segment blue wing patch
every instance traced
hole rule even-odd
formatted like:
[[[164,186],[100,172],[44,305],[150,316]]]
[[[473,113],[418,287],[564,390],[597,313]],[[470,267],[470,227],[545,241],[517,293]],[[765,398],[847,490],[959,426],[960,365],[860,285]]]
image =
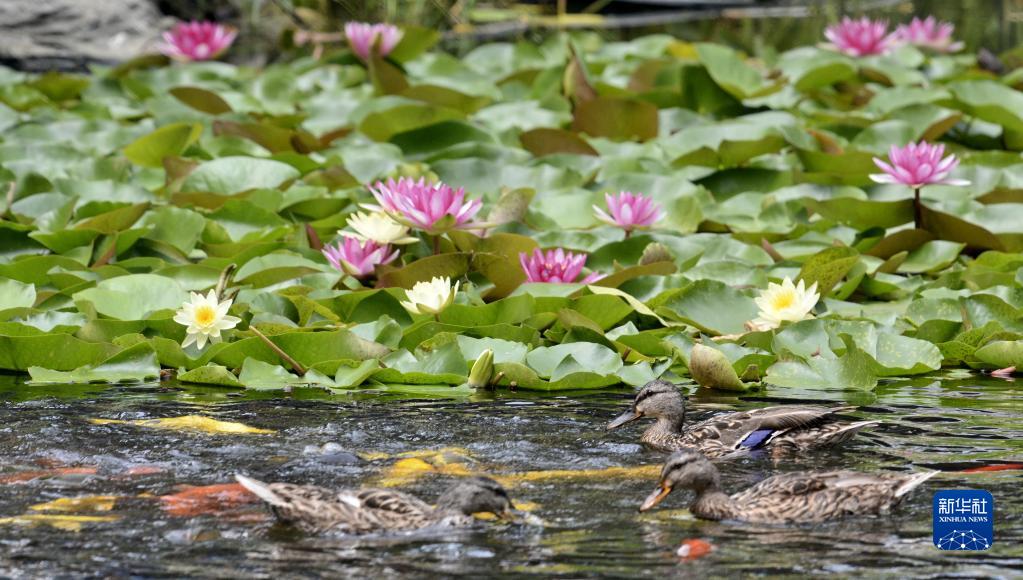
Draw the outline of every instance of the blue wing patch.
[[[759,446],[775,431],[772,429],[760,429],[752,432],[739,443],[738,447],[743,447],[751,449]]]

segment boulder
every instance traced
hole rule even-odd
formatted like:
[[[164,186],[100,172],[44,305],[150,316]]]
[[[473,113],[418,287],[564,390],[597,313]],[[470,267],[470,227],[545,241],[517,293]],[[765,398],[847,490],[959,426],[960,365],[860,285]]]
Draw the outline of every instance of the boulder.
[[[37,72],[53,70],[82,71],[94,63],[111,64],[123,61],[153,50],[159,40],[161,32],[171,25],[172,20],[165,18],[152,0],[1,0],[0,8],[0,64],[20,70]]]

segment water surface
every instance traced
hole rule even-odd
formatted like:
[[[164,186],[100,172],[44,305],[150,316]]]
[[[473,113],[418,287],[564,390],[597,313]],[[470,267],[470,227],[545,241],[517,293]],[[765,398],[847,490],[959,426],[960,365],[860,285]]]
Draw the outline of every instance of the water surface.
[[[900,471],[934,469],[944,472],[923,485],[891,518],[864,518],[817,526],[757,526],[697,521],[684,510],[688,495],[676,492],[657,510],[640,516],[635,509],[657,483],[648,475],[631,476],[595,470],[660,464],[664,456],[636,445],[642,424],[605,434],[603,425],[629,405],[630,389],[551,395],[503,392],[470,394],[447,390],[329,396],[301,389],[287,395],[198,388],[171,383],[110,387],[95,385],[34,387],[0,376],[0,518],[43,513],[29,507],[63,497],[117,496],[112,511],[75,514],[116,517],[115,521],[85,522],[77,532],[44,524],[0,524],[0,577],[44,575],[246,577],[415,574],[600,576],[868,574],[895,577],[946,575],[1009,577],[1023,573],[1023,493],[1018,470],[963,472],[1009,462],[1023,462],[1023,398],[1019,384],[962,374],[886,383],[872,393],[776,390],[770,396],[693,393],[691,417],[804,399],[823,402],[844,400],[861,406],[854,416],[882,420],[883,424],[841,449],[801,455],[774,466],[767,458],[748,458],[723,465],[723,483],[729,491],[749,485],[777,471],[838,468]],[[407,489],[431,501],[459,473],[479,472],[505,477],[515,500],[526,504],[544,525],[487,525],[466,531],[358,538],[308,538],[274,525],[257,504],[221,505],[211,513],[179,514],[158,498],[181,490],[183,486],[229,483],[236,471],[265,479],[338,487],[397,482],[393,469],[400,453],[444,450],[422,458],[431,470],[405,478]],[[995,546],[984,553],[942,553],[931,545],[931,496],[936,489],[979,488],[993,492],[997,504]],[[153,429],[129,424],[93,424],[92,418],[127,420],[199,415],[278,431],[269,435],[218,435]],[[685,563],[673,555],[682,539],[700,538],[716,546],[713,553]],[[538,473],[547,470],[590,470],[585,477]]]

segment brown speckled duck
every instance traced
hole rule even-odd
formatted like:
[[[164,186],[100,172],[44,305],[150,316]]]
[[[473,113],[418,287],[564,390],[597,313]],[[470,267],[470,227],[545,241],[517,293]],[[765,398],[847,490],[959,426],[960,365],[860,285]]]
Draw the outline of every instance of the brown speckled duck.
[[[438,498],[436,507],[432,506],[409,494],[388,489],[332,490],[316,486],[281,483],[266,483],[241,475],[236,475],[237,482],[267,503],[271,511],[280,521],[294,526],[307,533],[365,534],[364,533],[413,530],[434,526],[465,527],[475,522],[471,514],[487,512],[503,517],[510,512],[512,504],[505,490],[494,480],[484,477],[469,478],[457,482]]]
[[[654,507],[677,487],[696,491],[696,498],[689,507],[690,513],[699,518],[713,520],[740,520],[755,523],[812,523],[859,515],[884,514],[901,502],[910,492],[938,472],[914,473],[884,473],[872,474],[849,471],[787,473],[770,477],[747,489],[729,496],[720,489],[720,477],[717,468],[704,456],[693,450],[681,450],[671,455],[662,470],[659,487],[645,500],[639,509],[643,512]]]
[[[686,448],[693,448],[713,459],[765,448],[775,452],[793,451],[841,443],[851,438],[862,428],[878,423],[874,421],[849,422],[838,420],[834,415],[854,407],[829,407],[794,405],[766,407],[749,411],[724,413],[687,427],[685,423],[686,405],[684,398],[674,384],[661,380],[655,380],[646,384],[636,396],[631,409],[610,422],[606,429],[611,430],[643,417],[650,417],[657,421],[642,434],[641,442],[659,450],[670,451]]]

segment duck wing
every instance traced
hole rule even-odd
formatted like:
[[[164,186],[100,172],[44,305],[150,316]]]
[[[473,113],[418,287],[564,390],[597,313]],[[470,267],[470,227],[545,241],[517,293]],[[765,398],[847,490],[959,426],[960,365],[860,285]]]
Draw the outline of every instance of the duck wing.
[[[408,517],[428,517],[432,515],[434,510],[433,506],[411,494],[391,489],[382,489],[370,488],[359,490],[357,496],[362,503],[363,508],[379,511],[382,517],[389,515]]]
[[[277,519],[311,533],[315,533],[334,528],[344,531],[356,533],[364,530],[361,503],[354,492],[346,490],[337,491],[311,485],[299,485],[284,483],[267,483],[238,474],[236,478],[240,484],[265,502]]]
[[[766,479],[747,489],[732,495],[731,499],[745,520],[757,522],[817,522],[852,515],[883,513],[896,504],[907,494],[927,479],[933,476],[936,472],[913,474],[885,473],[872,474],[843,470],[841,471],[781,474]]]
[[[804,428],[824,422],[827,417],[835,413],[852,409],[852,407],[797,406],[766,407],[749,411],[726,413],[712,417],[694,425],[685,432],[692,441],[718,440],[723,447],[734,449],[741,447],[753,448],[760,446],[782,433]]]

